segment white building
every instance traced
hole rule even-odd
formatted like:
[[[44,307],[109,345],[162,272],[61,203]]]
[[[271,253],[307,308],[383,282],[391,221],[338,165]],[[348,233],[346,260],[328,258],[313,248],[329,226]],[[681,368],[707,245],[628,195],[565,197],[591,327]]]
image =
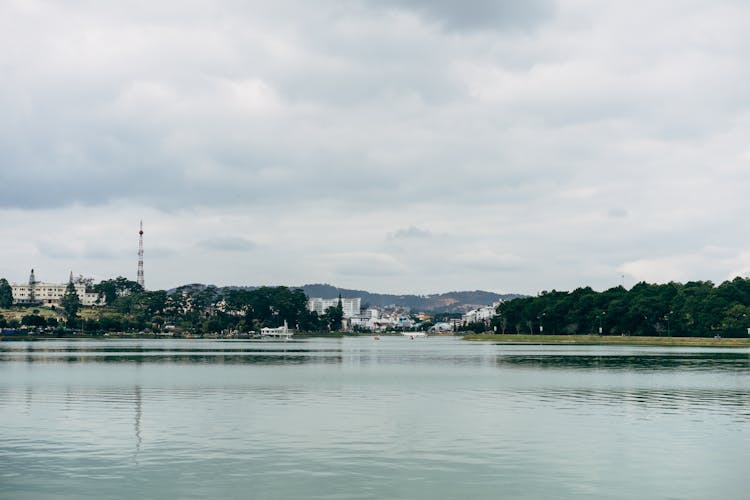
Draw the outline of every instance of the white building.
[[[33,268],[28,284],[11,284],[13,299],[14,304],[34,303],[34,304],[59,306],[60,302],[66,291],[68,283],[51,283],[39,282],[35,280]],[[87,306],[101,305],[102,303],[98,293],[87,292],[85,284],[79,283],[73,283],[77,294],[82,305]]]
[[[287,323],[285,319],[283,326],[275,328],[271,328],[267,327],[261,328],[261,337],[275,338],[288,339],[293,335],[293,331],[289,330]]]
[[[496,310],[500,302],[496,302],[491,305],[468,311],[468,312],[462,315],[462,322],[465,324],[482,322],[490,319],[497,315],[497,311]]]
[[[314,298],[308,298],[308,309],[315,312],[321,317],[329,307],[337,307],[339,299],[337,298],[332,299]],[[351,318],[360,314],[361,298],[357,297],[358,298],[341,298],[344,319],[345,318]]]
[[[370,308],[360,314],[355,315],[349,318],[351,327],[357,326],[361,328],[370,329],[374,329],[374,327],[379,318],[379,311],[374,308]]]

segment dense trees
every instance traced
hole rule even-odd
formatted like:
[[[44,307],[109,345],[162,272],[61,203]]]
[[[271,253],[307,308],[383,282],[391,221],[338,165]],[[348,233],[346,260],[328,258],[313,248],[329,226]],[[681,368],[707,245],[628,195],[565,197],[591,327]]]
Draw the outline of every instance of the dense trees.
[[[498,308],[499,315],[492,320],[492,327],[497,327],[498,332],[514,333],[549,334],[599,333],[606,335],[745,336],[750,325],[750,279],[738,278],[716,286],[711,281],[694,281],[683,284],[677,283],[657,284],[639,283],[629,290],[619,287],[596,293],[589,287],[577,289],[571,292],[545,291],[538,296],[518,299],[502,303]]]
[[[5,278],[0,278],[0,307],[6,308],[9,307],[13,304],[12,288],[8,282]]]
[[[143,291],[142,287],[137,283],[120,276],[114,279],[104,280],[92,287],[95,292],[99,293],[100,297],[104,298],[106,305],[111,305],[120,297],[136,293],[139,293]]]
[[[320,328],[320,322],[316,314],[311,312],[307,308],[307,298],[302,290],[283,287],[262,287],[254,290],[233,290],[228,292],[227,296],[218,302],[217,306],[224,314],[241,318],[243,326],[248,329],[258,329],[262,327],[271,327],[280,326],[285,320],[290,328],[298,328],[302,330],[315,330]]]
[[[283,287],[262,287],[254,290],[240,289],[223,291],[211,286],[207,287],[191,285],[181,287],[168,294],[164,291],[145,291],[131,287],[114,287],[118,280],[108,280],[104,287],[98,287],[105,295],[108,289],[114,298],[109,306],[102,310],[98,320],[85,321],[86,332],[104,332],[134,330],[162,330],[169,324],[178,330],[201,334],[233,331],[246,332],[264,327],[278,327],[286,321],[290,328],[306,331],[326,328],[324,322],[307,309],[307,298],[302,290]]]
[[[304,331],[339,330],[343,313],[341,302],[322,317],[307,309],[307,297],[301,289],[292,289],[285,287],[263,287],[256,289],[219,289],[215,286],[187,285],[168,293],[162,290],[146,291],[138,284],[123,277],[105,280],[97,284],[86,283],[87,287],[99,294],[105,304],[105,308],[97,308],[96,316],[81,320],[86,333],[143,330],[162,330],[168,326],[184,331],[200,334],[233,331],[246,332],[266,327],[278,327],[286,322],[290,328]],[[68,323],[77,318],[81,303],[74,286],[77,280],[68,284],[66,291],[60,302],[60,312]],[[34,327],[58,327],[57,319],[52,316],[46,320],[36,314],[23,316],[23,326]],[[5,279],[0,279],[0,307],[12,306],[12,289]],[[13,326],[10,320],[2,319],[2,326]],[[7,304],[3,303],[5,293]]]

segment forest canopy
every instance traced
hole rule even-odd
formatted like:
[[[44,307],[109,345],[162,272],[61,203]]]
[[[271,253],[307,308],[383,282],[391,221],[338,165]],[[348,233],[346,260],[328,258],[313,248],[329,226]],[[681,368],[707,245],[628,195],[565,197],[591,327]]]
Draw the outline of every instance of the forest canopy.
[[[589,287],[579,288],[571,292],[559,291],[544,291],[537,296],[516,299],[502,303],[498,308],[498,316],[493,319],[491,325],[498,333],[549,334],[576,334],[599,333],[606,335],[688,336],[703,337],[711,336],[744,337],[750,324],[750,279],[739,277],[716,286],[710,281],[693,281],[683,284],[674,282],[659,284],[638,283],[628,291],[621,286],[598,293]]]

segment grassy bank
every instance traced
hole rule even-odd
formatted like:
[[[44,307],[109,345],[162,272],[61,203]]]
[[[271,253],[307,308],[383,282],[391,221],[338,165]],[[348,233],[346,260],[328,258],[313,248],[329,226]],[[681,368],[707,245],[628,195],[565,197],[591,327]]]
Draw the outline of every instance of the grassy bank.
[[[465,336],[464,340],[479,341],[490,341],[499,343],[514,344],[518,343],[533,344],[568,345],[574,344],[583,345],[638,345],[671,346],[720,347],[750,347],[750,338],[717,338],[677,337],[655,337],[621,336],[575,335],[509,335],[475,334]]]

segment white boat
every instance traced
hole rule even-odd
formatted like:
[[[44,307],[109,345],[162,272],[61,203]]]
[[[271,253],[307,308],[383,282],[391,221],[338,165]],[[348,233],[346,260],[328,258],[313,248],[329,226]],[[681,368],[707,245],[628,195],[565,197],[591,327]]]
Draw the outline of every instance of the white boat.
[[[402,335],[410,338],[413,339],[417,337],[426,337],[426,333],[422,331],[416,331],[414,332],[402,332]]]
[[[288,340],[293,336],[294,332],[288,329],[288,326],[286,320],[282,326],[275,328],[269,328],[267,327],[261,328],[261,334],[260,332],[262,338],[268,338]]]

